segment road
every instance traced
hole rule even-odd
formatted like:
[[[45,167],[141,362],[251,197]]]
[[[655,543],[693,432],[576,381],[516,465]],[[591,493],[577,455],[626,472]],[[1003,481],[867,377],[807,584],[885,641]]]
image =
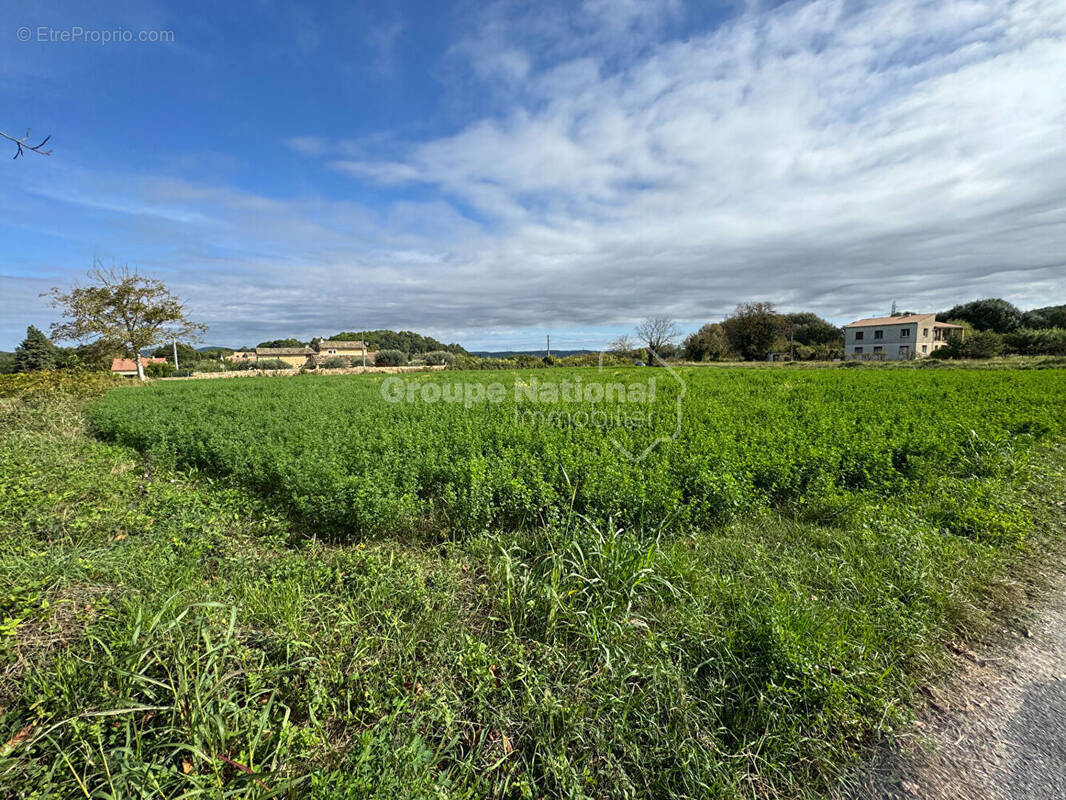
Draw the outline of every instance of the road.
[[[958,671],[949,684],[931,696],[925,713],[917,720],[914,741],[881,750],[845,797],[866,800],[1061,800],[1066,797],[1066,592],[1046,600],[1047,605],[1031,619],[1005,630],[1006,641],[958,655]],[[1066,588],[1066,575],[1059,584]]]

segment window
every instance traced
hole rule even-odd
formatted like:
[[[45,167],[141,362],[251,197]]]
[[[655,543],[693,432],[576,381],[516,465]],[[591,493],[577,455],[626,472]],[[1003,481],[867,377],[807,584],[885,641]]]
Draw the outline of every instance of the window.
[[[901,345],[899,348],[899,354],[902,356],[909,356],[909,345]]]
[[[881,346],[874,346],[873,351],[874,353],[878,353],[883,352],[883,347]]]
[[[883,330],[875,330],[874,333],[874,338],[877,339],[883,339]]]
[[[855,339],[856,341],[860,341],[864,339],[864,332],[862,331],[856,331],[855,334]]]
[[[929,329],[927,328],[923,328],[923,330],[922,334],[923,338],[927,338],[929,335]]]
[[[923,353],[927,353],[928,351],[928,345],[923,344],[922,347],[922,351]]]
[[[905,328],[900,330],[900,337],[903,338],[908,338],[910,334],[911,330],[909,328]]]
[[[337,350],[332,348],[327,350],[327,353],[332,355],[337,353]]]
[[[863,347],[861,346],[855,346],[854,349],[854,353],[859,354],[863,353]]]

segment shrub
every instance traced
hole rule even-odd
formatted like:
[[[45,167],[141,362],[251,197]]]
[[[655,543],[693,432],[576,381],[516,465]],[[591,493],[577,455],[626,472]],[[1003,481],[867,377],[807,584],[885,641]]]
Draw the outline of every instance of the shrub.
[[[1003,341],[1010,352],[1027,355],[1066,355],[1066,328],[1048,328],[1043,330],[1027,329],[1021,329],[1004,336]]]
[[[159,378],[170,377],[175,371],[174,366],[168,362],[152,362],[146,365],[145,370],[146,376],[154,378]]]
[[[1022,322],[1022,312],[1014,305],[1000,298],[988,298],[957,305],[948,311],[937,315],[938,321],[963,320],[979,330],[988,330],[998,333],[1005,333],[1018,329]]]
[[[438,365],[450,366],[455,363],[455,358],[454,354],[444,351],[432,351],[424,354],[423,360],[426,365],[433,366],[440,366]]]
[[[950,345],[944,347],[935,349],[929,353],[928,358],[936,360],[946,360],[958,357],[954,348]],[[859,362],[848,362],[845,366],[857,363]]]
[[[1003,349],[1002,337],[998,333],[987,331],[975,331],[965,338],[958,347],[961,358],[990,358],[1000,354]]]
[[[632,364],[632,359],[628,356],[615,353],[584,353],[555,359],[555,366],[565,367],[584,366],[594,367],[605,366],[628,366]]]
[[[542,368],[549,366],[542,357],[535,356],[527,354],[518,354],[513,357],[513,361],[518,368],[526,369],[533,368]]]
[[[222,362],[216,359],[207,359],[189,363],[184,363],[184,367],[187,367],[196,372],[207,372],[212,373],[225,371],[226,365]],[[183,363],[179,358],[179,365]]]
[[[408,356],[403,351],[387,349],[378,351],[374,357],[374,364],[377,366],[403,366],[408,364]]]
[[[282,370],[293,369],[292,365],[280,359],[266,359],[255,362],[255,368],[261,370]]]
[[[966,334],[965,338],[957,333],[949,333],[946,346],[933,351],[930,356],[937,359],[970,359],[991,358],[1003,352],[1003,336],[988,330],[972,330]]]
[[[350,366],[350,362],[349,359],[342,357],[331,357],[322,361],[318,366],[324,369],[333,369],[346,368]]]

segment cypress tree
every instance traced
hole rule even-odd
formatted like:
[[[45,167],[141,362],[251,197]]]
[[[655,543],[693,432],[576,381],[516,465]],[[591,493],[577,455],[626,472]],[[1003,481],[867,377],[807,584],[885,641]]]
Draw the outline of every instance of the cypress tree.
[[[26,337],[14,352],[15,372],[28,372],[55,369],[56,365],[56,351],[54,346],[51,342],[40,330],[33,326],[28,326]]]

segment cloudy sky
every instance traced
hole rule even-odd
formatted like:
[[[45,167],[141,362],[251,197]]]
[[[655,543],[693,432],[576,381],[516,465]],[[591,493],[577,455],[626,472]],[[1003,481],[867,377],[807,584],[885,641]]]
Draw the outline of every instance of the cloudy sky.
[[[36,1],[11,7],[0,29],[0,131],[52,136],[53,156],[0,160],[0,350],[13,348],[29,323],[45,328],[55,317],[38,293],[77,281],[92,263],[128,264],[167,280],[209,330],[208,342],[231,345],[379,327],[414,329],[475,348],[535,348],[550,331],[556,347],[598,347],[645,315],[670,315],[689,327],[720,318],[743,300],[772,300],[785,310],[813,310],[837,322],[888,312],[892,302],[915,311],[934,311],[978,296],[1003,296],[1026,308],[1066,300],[1066,0],[899,0],[768,3],[650,0],[320,2],[98,3]]]

